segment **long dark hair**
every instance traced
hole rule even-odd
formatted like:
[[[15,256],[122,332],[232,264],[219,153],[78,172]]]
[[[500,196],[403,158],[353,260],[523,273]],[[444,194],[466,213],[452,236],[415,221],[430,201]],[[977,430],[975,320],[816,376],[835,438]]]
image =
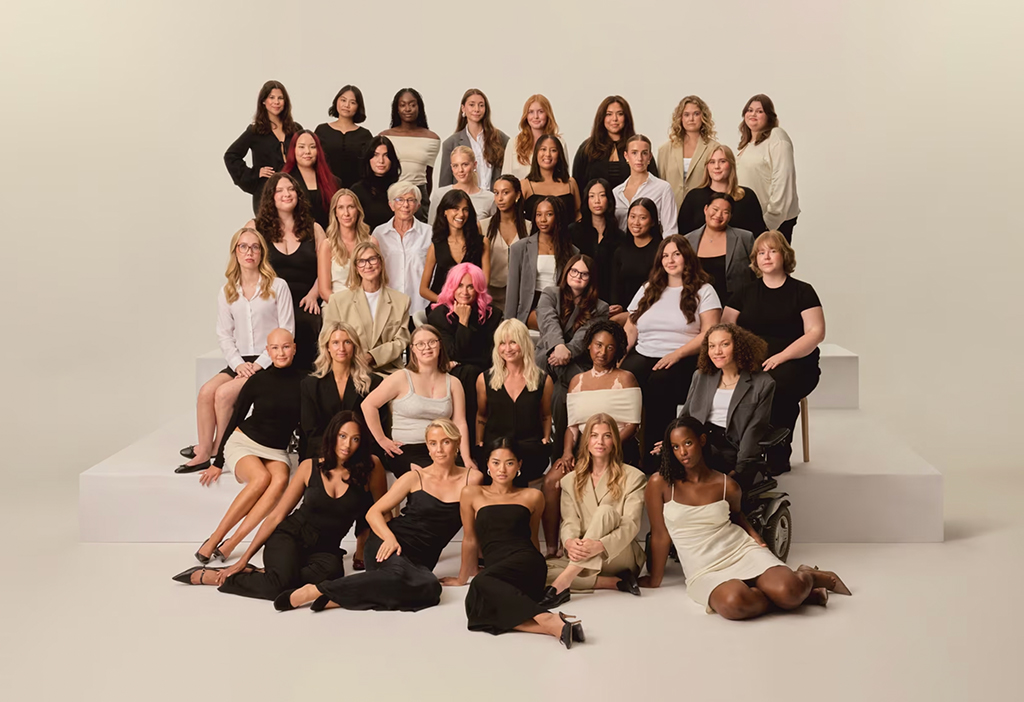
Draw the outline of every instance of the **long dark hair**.
[[[554,167],[552,175],[555,182],[569,182],[569,168],[561,141],[556,136],[549,134],[544,134],[538,138],[534,146],[531,167],[526,179],[532,182],[541,182],[543,178],[537,158],[538,151],[542,144],[548,141],[554,142],[558,150],[558,160]]]
[[[664,236],[659,214],[657,209],[657,205],[650,198],[642,197],[633,201],[629,206],[627,213],[627,223],[628,221],[628,213],[636,207],[643,207],[648,213],[652,222],[648,234],[655,241],[661,240]],[[627,232],[632,236],[628,231],[627,225]]]
[[[671,433],[678,428],[687,428],[699,438],[707,434],[704,426],[701,422],[690,416],[682,416],[671,421],[667,427],[663,436],[660,457],[660,465],[659,472],[663,479],[671,485],[676,481],[686,479],[685,469],[675,456],[671,446]]]
[[[590,320],[596,310],[598,299],[595,262],[590,256],[583,254],[576,254],[570,257],[562,270],[559,282],[559,295],[560,299],[559,314],[559,321],[562,327],[577,307],[580,311],[572,327],[573,334]],[[587,285],[578,302],[574,300],[574,294],[568,283],[569,270],[579,261],[583,261],[590,274]]]
[[[560,198],[556,196],[545,196],[539,201],[534,209],[534,213],[539,205],[546,202],[552,206],[555,218],[553,235],[556,263],[556,268],[560,276],[565,269],[568,261],[572,254],[573,247],[569,230],[570,220],[565,207]],[[540,233],[535,222],[533,236],[539,237]]]
[[[313,138],[317,154],[316,161],[314,167],[318,193],[325,211],[331,212],[331,201],[338,188],[337,182],[329,168],[326,156],[319,138],[314,132],[307,129],[303,129],[294,133],[289,143],[286,161],[282,171],[286,173],[291,173],[297,169],[296,148],[298,138],[306,133]]]
[[[401,125],[402,121],[399,115],[398,106],[401,96],[407,93],[411,94],[417,100],[418,110],[416,123],[420,128],[428,129],[428,124],[422,97],[416,89],[410,87],[400,89],[395,95],[392,102],[390,127],[395,128]]]
[[[483,130],[484,143],[483,152],[484,159],[489,165],[501,167],[506,147],[502,145],[497,129],[493,126],[491,118],[491,109],[488,98],[480,89],[472,88],[464,93],[460,105],[460,109],[471,96],[479,96],[484,100],[485,110],[481,123]],[[457,119],[456,133],[460,132],[465,129],[468,123],[468,119],[461,110]]]
[[[603,216],[605,223],[605,236],[612,232],[620,231],[615,214],[616,203],[612,186],[605,178],[596,178],[589,181],[581,193],[581,218],[578,223],[588,231],[593,231],[593,214],[589,207],[589,195],[592,189],[599,186],[604,189],[608,203],[607,209]]]
[[[698,256],[689,243],[682,235],[674,234],[662,240],[658,247],[650,275],[637,308],[630,317],[634,324],[661,296],[668,285],[668,275],[662,264],[662,256],[666,247],[671,243],[676,245],[684,260],[683,283],[679,306],[688,324],[696,320],[698,301],[698,293],[701,287],[711,281],[710,276],[703,271]]]
[[[495,187],[498,181],[504,181],[510,184],[517,196],[517,200],[512,209],[518,239],[525,239],[529,234],[527,230],[525,214],[523,208],[522,186],[520,180],[511,174],[503,174],[495,180]],[[488,242],[493,242],[500,230],[501,216],[500,211],[491,217],[486,234]]]
[[[741,122],[739,126],[741,137],[738,149],[741,150],[751,141],[753,135],[745,121],[745,114],[751,104],[756,101],[760,103],[767,119],[765,130],[760,133],[757,139],[754,143],[759,144],[769,137],[774,128],[779,127],[779,120],[771,98],[763,94],[757,94],[748,99],[743,108],[741,116]]]
[[[445,193],[437,207],[433,228],[432,241],[436,247],[441,243],[447,243],[447,239],[450,234],[450,227],[445,212],[450,209],[454,209],[464,203],[468,206],[468,214],[462,230],[465,241],[466,250],[462,262],[471,261],[475,258],[482,262],[484,244],[482,235],[479,229],[474,206],[470,197],[462,190],[453,189]]]
[[[613,95],[605,98],[598,107],[594,120],[590,137],[583,145],[584,155],[592,161],[606,159],[611,155],[612,149],[617,149],[621,156],[626,140],[635,133],[633,118],[629,104],[622,96]],[[612,140],[604,124],[605,114],[609,106],[615,103],[621,104],[624,114],[623,128],[618,143]]]
[[[292,117],[292,105],[288,92],[283,84],[275,80],[270,80],[263,85],[258,94],[256,110],[253,121],[255,132],[259,134],[272,134],[272,126],[268,111],[263,103],[274,89],[278,89],[282,92],[284,99],[284,107],[280,116],[282,127],[286,137],[299,129]]]
[[[328,115],[334,118],[339,118],[339,114],[337,110],[337,101],[345,92],[350,91],[354,94],[358,105],[356,112],[352,119],[353,123],[358,124],[366,120],[366,116],[362,91],[357,86],[351,85],[344,85],[337,93],[332,102],[328,111]]]
[[[255,220],[256,228],[266,239],[270,244],[280,241],[283,235],[280,224],[280,219],[274,199],[277,184],[284,179],[291,181],[296,193],[296,205],[293,214],[295,233],[300,242],[314,236],[314,221],[311,214],[309,201],[304,190],[290,173],[278,172],[269,178],[263,188],[259,208]]]
[[[387,136],[376,136],[369,143],[363,156],[361,170],[361,180],[375,195],[379,193],[378,187],[385,191],[393,184],[397,182],[401,175],[401,166],[394,145]],[[382,145],[386,147],[391,166],[388,172],[382,176],[378,176],[372,169],[370,163],[377,148]]]
[[[332,470],[343,467],[349,471],[349,478],[343,482],[349,485],[355,485],[365,490],[374,467],[372,456],[370,449],[371,441],[370,435],[360,415],[356,411],[344,410],[334,416],[324,432],[319,469],[324,477],[329,477]],[[351,422],[358,426],[361,440],[359,445],[344,465],[339,464],[336,449],[337,438],[342,426]]]

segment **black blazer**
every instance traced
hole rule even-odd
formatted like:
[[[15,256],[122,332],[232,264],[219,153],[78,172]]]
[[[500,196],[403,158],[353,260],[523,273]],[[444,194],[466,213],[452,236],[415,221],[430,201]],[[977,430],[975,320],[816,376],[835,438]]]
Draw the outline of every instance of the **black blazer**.
[[[768,432],[775,382],[767,372],[750,373],[742,370],[732,396],[727,415],[726,437],[737,449],[737,472],[742,473],[745,465],[761,458],[758,443]],[[690,416],[705,424],[709,420],[713,399],[721,379],[721,370],[707,375],[699,370],[694,373],[681,416]]]
[[[362,418],[361,404],[365,396],[358,393],[350,376],[343,397],[339,397],[333,372],[329,371],[322,379],[310,374],[302,380],[300,388],[300,399],[301,403],[300,424],[301,433],[299,451],[300,460],[320,456],[323,437],[328,425],[337,413],[346,410],[354,411]],[[390,420],[389,403],[379,409],[382,427],[389,428]],[[380,455],[380,450],[370,433],[361,440],[369,442],[371,450],[375,455]],[[376,389],[383,380],[381,376],[371,372],[370,391]]]
[[[228,148],[224,155],[224,163],[235,185],[253,196],[253,213],[257,212],[262,191],[267,179],[259,177],[259,172],[262,167],[268,166],[273,168],[275,172],[281,171],[285,162],[285,157],[292,134],[286,135],[284,142],[279,142],[274,133],[262,134],[256,133],[254,125],[249,125],[243,133]],[[245,158],[251,151],[253,167],[246,165]],[[295,123],[296,131],[302,130],[301,124]]]

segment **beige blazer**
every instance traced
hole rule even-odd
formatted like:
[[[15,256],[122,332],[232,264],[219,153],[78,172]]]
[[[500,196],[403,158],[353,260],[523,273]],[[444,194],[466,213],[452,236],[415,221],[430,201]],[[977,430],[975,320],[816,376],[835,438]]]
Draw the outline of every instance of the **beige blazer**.
[[[711,154],[720,145],[715,141],[702,141],[698,143],[691,160],[690,167],[684,180],[683,157],[683,149],[682,144],[671,140],[660,147],[657,154],[657,161],[664,180],[668,181],[672,188],[677,203],[682,204],[686,192],[699,186],[703,179],[706,163]]]
[[[403,367],[402,353],[410,341],[409,321],[410,297],[391,288],[384,287],[379,298],[375,316],[371,315],[366,295],[361,288],[355,290],[345,289],[333,294],[323,312],[325,325],[333,321],[343,322],[353,327],[364,350],[373,356],[375,363],[373,371],[388,374]]]
[[[578,499],[575,488],[575,473],[569,473],[561,479],[561,520],[560,535],[563,543],[569,539],[580,538],[586,533],[595,512],[602,506],[610,505],[622,516],[619,526],[599,539],[605,547],[604,561],[615,561],[622,562],[620,569],[628,567],[624,562],[631,561],[637,568],[645,562],[644,550],[635,540],[640,528],[644,506],[644,494],[647,478],[641,471],[626,464],[623,491],[618,500],[613,500],[608,487],[608,472],[602,476],[595,487],[592,480],[587,481],[582,497]]]

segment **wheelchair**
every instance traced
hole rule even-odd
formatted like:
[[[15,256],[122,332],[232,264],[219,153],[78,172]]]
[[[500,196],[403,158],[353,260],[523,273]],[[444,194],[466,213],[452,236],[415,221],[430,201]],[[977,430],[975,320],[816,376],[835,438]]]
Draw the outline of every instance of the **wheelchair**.
[[[792,536],[792,519],[788,494],[777,490],[778,484],[768,467],[766,455],[769,449],[782,443],[789,438],[790,432],[786,427],[771,430],[759,443],[761,454],[760,460],[746,467],[745,472],[750,476],[749,485],[743,492],[741,510],[755,530],[760,534],[773,554],[785,563],[790,550]],[[648,572],[651,553],[651,534],[647,533],[645,548],[648,564]],[[678,563],[679,559],[674,544],[670,547],[669,556]]]

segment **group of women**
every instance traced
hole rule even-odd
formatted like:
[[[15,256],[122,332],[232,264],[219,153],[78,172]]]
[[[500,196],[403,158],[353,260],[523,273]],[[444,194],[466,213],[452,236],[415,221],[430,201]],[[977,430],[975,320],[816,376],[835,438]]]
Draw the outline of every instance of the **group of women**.
[[[716,141],[710,111],[700,97],[685,97],[674,114],[670,141],[657,152],[667,180],[658,179],[650,140],[635,133],[628,102],[615,95],[602,102],[591,136],[569,166],[549,101],[539,94],[526,101],[519,133],[512,140],[492,126],[488,99],[477,89],[463,95],[456,134],[443,143],[428,128],[420,93],[405,88],[394,97],[391,128],[375,138],[357,124],[366,117],[359,88],[342,87],[329,111],[336,120],[308,133],[294,123],[285,87],[270,81],[262,90],[254,123],[224,157],[235,182],[254,195],[256,217],[234,235],[219,305],[218,334],[228,367],[204,385],[197,401],[198,442],[182,449],[181,473],[198,472],[208,485],[228,469],[244,487],[195,557],[201,564],[174,577],[177,581],[274,601],[276,608],[419,610],[439,603],[443,585],[471,585],[465,602],[470,629],[498,633],[515,630],[553,635],[568,648],[585,639],[581,622],[553,612],[575,593],[608,588],[636,595],[660,584],[670,541],[676,543],[693,599],[728,618],[754,617],[770,608],[791,609],[848,590],[834,574],[807,568],[792,571],[772,556],[738,509],[768,425],[794,429],[799,403],[818,383],[817,345],[825,335],[822,308],[812,286],[791,277],[796,261],[790,242],[796,198],[740,185],[745,173],[791,188],[793,151],[766,96],[754,96],[745,107],[739,158]],[[460,526],[463,534],[460,574],[438,581],[431,571]],[[355,527],[353,575],[345,576],[340,540]],[[636,542],[645,505],[653,525],[648,559]],[[789,469],[786,443],[767,458],[774,474]],[[249,548],[229,567],[209,566],[227,560],[259,524]],[[443,172],[431,206],[430,183],[439,148]],[[298,469],[290,474],[289,450],[298,452]],[[743,171],[744,152],[759,162]],[[262,547],[263,568],[249,563]]]

